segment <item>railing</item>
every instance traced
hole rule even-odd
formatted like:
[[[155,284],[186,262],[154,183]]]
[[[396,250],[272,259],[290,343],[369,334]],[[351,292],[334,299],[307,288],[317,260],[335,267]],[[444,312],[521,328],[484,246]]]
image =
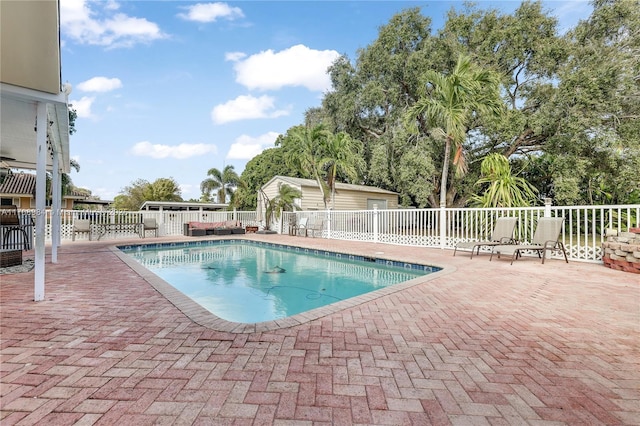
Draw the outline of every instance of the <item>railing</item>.
[[[244,212],[232,211],[210,212],[188,211],[117,211],[113,210],[109,211],[62,210],[58,212],[47,209],[45,221],[45,240],[51,241],[52,223],[56,220],[60,220],[60,230],[61,240],[72,240],[74,220],[79,219],[91,220],[95,232],[98,225],[113,223],[141,223],[144,218],[155,218],[159,228],[158,236],[175,236],[183,234],[183,224],[190,221],[211,222],[218,222],[230,220],[240,220],[244,226],[249,225],[258,225],[255,211]],[[112,238],[138,238],[137,234],[133,232],[119,232],[115,235],[105,235],[103,239]],[[76,240],[89,240],[89,234],[76,234]],[[35,218],[36,210],[21,210],[22,213],[31,215]]]
[[[605,240],[605,231],[610,228],[625,232],[630,228],[640,226],[640,205],[596,206],[552,206],[548,204],[540,207],[495,209],[472,208],[372,210],[352,211],[319,211],[283,212],[278,223],[272,224],[271,228],[286,235],[293,225],[305,217],[315,224],[322,223],[322,229],[313,234],[318,237],[333,239],[363,241],[379,243],[452,249],[460,241],[480,240],[490,235],[496,218],[502,216],[513,216],[519,218],[513,237],[522,242],[530,241],[539,218],[546,216],[563,217],[564,221],[560,239],[572,260],[600,262],[602,257],[601,245]],[[92,212],[63,210],[58,216],[47,211],[46,239],[51,239],[51,220],[59,216],[62,241],[71,239],[74,218],[89,219],[94,223],[139,223],[144,218],[155,218],[158,224],[160,236],[183,235],[183,224],[190,221],[217,222],[229,220],[240,220],[243,226],[263,226],[264,222],[259,222],[255,211],[200,212],[196,211],[147,211],[125,212],[114,211]],[[120,234],[116,237],[138,237],[134,234],[127,235]],[[34,211],[21,211],[34,215]],[[77,238],[89,238],[85,234]]]
[[[595,262],[600,262],[602,258],[602,244],[605,240],[605,230],[611,228],[624,232],[633,227],[638,227],[640,222],[640,205],[598,206],[547,206],[524,208],[472,208],[373,210],[361,211],[333,211],[284,213],[282,223],[289,225],[297,222],[303,217],[321,218],[324,222],[322,234],[323,238],[376,242],[401,245],[435,247],[447,249],[453,249],[458,242],[486,239],[491,233],[496,218],[502,216],[511,216],[519,218],[513,237],[521,242],[530,242],[539,218],[549,216],[565,218],[559,240],[564,244],[568,255],[573,260]],[[441,227],[443,215],[445,219],[444,227]],[[444,238],[439,238],[444,228]]]

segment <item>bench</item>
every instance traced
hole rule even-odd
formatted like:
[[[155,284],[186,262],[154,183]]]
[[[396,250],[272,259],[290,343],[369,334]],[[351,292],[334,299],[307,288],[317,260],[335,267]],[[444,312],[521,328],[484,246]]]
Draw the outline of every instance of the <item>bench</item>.
[[[144,238],[144,225],[141,221],[140,223],[106,223],[96,224],[98,235],[98,240],[107,233],[113,232],[132,233],[137,234],[140,238]]]
[[[242,226],[241,222],[233,220],[217,222],[202,222],[192,221],[184,224],[184,236],[224,235],[239,234],[245,234],[245,230]]]

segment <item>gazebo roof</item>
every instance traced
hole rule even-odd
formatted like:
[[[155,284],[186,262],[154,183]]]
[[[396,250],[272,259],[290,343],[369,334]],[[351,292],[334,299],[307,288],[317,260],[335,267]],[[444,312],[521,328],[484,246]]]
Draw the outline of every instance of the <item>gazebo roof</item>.
[[[36,186],[36,175],[28,173],[12,173],[8,175],[0,186],[0,194],[23,195],[34,195]]]

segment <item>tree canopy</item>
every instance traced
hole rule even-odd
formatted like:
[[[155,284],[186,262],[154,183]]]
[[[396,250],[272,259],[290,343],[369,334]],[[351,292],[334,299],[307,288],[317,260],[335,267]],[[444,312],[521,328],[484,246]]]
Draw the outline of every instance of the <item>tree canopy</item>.
[[[304,123],[293,127],[280,137],[276,146],[250,161],[241,177],[247,181],[247,194],[253,193],[245,205],[254,207],[256,190],[276,174],[313,178],[328,184],[331,171],[320,166],[322,141],[341,132],[359,143],[356,154],[358,165],[357,179],[345,170],[334,179],[380,187],[398,192],[403,206],[438,207],[445,183],[448,206],[462,206],[478,198],[482,159],[494,153],[503,155],[522,178],[534,186],[540,197],[552,197],[556,204],[638,203],[640,198],[640,7],[632,0],[594,0],[592,16],[563,33],[556,19],[543,9],[541,1],[523,1],[512,14],[468,5],[460,10],[451,9],[443,26],[435,32],[429,17],[422,15],[418,7],[401,11],[379,28],[377,39],[359,50],[353,59],[343,55],[329,69],[333,89],[325,94],[319,107],[308,110]],[[458,136],[451,140],[454,151],[445,148],[446,123],[431,116],[423,106],[433,105],[439,95],[432,78],[452,79],[459,57],[468,58],[470,67],[497,78],[501,113],[485,114],[479,107],[488,105],[485,92],[478,91],[464,102],[471,107]],[[456,163],[465,158],[468,173],[455,175],[443,172],[453,152]],[[313,139],[313,129],[327,131],[324,138]],[[406,117],[413,114],[415,121],[408,127]]]
[[[449,74],[441,74],[430,70],[426,71],[423,78],[427,93],[423,94],[409,109],[407,115],[412,122],[411,126],[416,133],[427,132],[434,141],[440,139],[444,140],[444,150],[440,183],[440,206],[446,208],[449,190],[447,185],[451,150],[455,151],[452,162],[455,167],[456,176],[463,176],[468,170],[464,143],[468,128],[474,119],[479,119],[486,115],[498,116],[502,112],[499,94],[499,82],[497,74],[492,71],[476,67],[466,55],[459,55],[456,65]]]
[[[129,211],[139,210],[142,205],[145,201],[183,201],[178,183],[172,178],[159,178],[151,183],[143,179],[139,179],[133,182],[122,190],[120,194],[115,197],[114,202],[114,208],[120,210],[131,210]]]

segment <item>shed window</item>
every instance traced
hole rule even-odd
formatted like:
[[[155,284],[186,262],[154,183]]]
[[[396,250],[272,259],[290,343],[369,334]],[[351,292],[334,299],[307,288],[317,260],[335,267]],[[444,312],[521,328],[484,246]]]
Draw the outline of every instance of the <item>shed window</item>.
[[[387,209],[387,200],[383,199],[367,199],[367,209],[369,210],[373,210],[374,208],[381,209]]]

